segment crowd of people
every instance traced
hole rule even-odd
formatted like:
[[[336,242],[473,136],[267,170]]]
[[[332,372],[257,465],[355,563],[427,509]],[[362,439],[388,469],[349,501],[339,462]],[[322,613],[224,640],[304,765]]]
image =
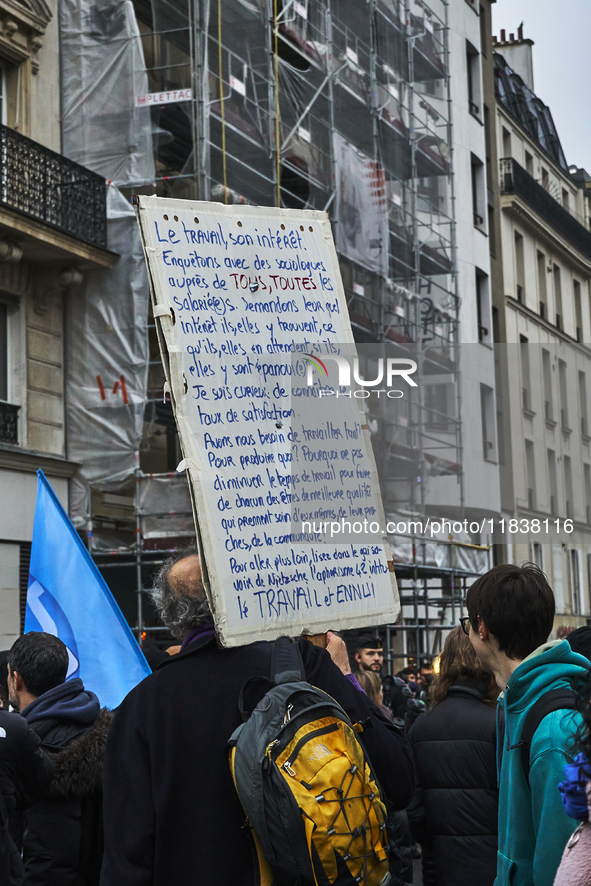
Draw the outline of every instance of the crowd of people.
[[[413,882],[413,861],[421,855],[423,886],[591,886],[591,825],[588,812],[591,795],[591,627],[574,630],[566,640],[548,642],[554,620],[554,597],[544,575],[535,566],[497,566],[475,581],[467,595],[467,615],[447,636],[436,676],[429,666],[402,669],[395,677],[384,673],[384,654],[378,633],[361,634],[349,650],[341,637],[328,631],[325,649],[303,637],[296,642],[307,681],[336,700],[357,730],[385,801],[390,886]],[[99,700],[78,678],[68,678],[68,652],[62,641],[50,634],[31,632],[19,638],[4,656],[0,678],[0,881],[7,886],[183,886],[195,883],[217,886],[250,886],[264,881],[228,763],[228,741],[243,722],[245,709],[261,703],[274,666],[274,645],[266,642],[226,649],[218,647],[195,548],[180,551],[163,565],[154,582],[153,599],[163,621],[180,645],[156,656],[154,673],[141,682],[114,713],[101,708]],[[273,886],[297,886],[275,870]]]

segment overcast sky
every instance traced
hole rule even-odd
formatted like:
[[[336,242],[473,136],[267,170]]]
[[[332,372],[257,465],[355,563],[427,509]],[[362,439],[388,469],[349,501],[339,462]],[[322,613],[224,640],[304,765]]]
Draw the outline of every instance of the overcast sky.
[[[500,28],[516,35],[519,24],[524,21],[524,37],[534,39],[533,54],[534,86],[536,94],[550,107],[568,164],[583,166],[591,173],[591,0],[498,0],[493,6],[493,34],[500,38]]]

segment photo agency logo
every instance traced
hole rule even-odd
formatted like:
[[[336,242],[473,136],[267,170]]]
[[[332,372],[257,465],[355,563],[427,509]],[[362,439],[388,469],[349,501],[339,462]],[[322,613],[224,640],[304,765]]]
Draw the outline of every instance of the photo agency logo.
[[[414,360],[403,358],[378,358],[377,363],[377,376],[373,379],[366,379],[361,376],[358,356],[351,359],[343,356],[325,355],[321,358],[308,352],[300,354],[307,364],[306,378],[308,388],[315,385],[315,370],[322,382],[329,379],[329,372],[325,361],[332,361],[338,365],[338,384],[334,388],[320,386],[319,397],[340,397],[365,399],[373,395],[380,397],[383,393],[387,398],[396,399],[404,397],[404,391],[395,386],[402,381],[411,387],[417,387],[417,383],[412,377],[417,371],[417,364]]]

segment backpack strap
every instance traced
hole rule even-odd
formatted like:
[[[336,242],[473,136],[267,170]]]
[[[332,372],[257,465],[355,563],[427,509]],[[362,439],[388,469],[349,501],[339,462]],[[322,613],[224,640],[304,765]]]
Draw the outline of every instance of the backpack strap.
[[[274,641],[271,652],[271,680],[276,685],[292,682],[306,681],[304,665],[297,643],[293,641],[290,637],[282,636]]]
[[[248,690],[253,684],[260,683],[265,685],[265,693],[275,685],[292,682],[306,681],[304,665],[297,643],[287,636],[281,636],[271,644],[271,660],[270,677],[265,677],[260,675],[251,677],[244,683],[240,691],[238,703],[241,719],[246,723],[253,709],[251,692],[251,704],[247,705],[247,698]],[[256,695],[257,701],[261,698],[260,694]]]
[[[530,760],[531,744],[537,729],[545,717],[549,714],[559,710],[575,710],[577,706],[577,694],[571,689],[565,687],[548,691],[539,698],[528,711],[521,734],[521,740],[511,748],[520,747],[522,767],[529,787]]]

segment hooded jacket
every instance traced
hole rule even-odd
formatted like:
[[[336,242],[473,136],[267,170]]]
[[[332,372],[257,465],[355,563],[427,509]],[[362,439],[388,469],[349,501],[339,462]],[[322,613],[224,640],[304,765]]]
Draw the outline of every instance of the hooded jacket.
[[[557,785],[562,780],[564,765],[572,761],[574,753],[573,737],[582,719],[578,712],[560,710],[549,714],[542,720],[531,742],[529,786],[521,763],[520,738],[527,712],[537,699],[550,690],[569,687],[577,691],[583,689],[590,667],[588,660],[572,651],[567,641],[555,641],[539,647],[519,665],[510,677],[501,702],[504,710],[505,728],[502,746],[498,748],[497,762],[500,779],[499,812],[499,846],[495,886],[552,886],[564,847],[576,825],[565,813]]]
[[[413,835],[422,845],[424,861],[423,880],[441,886],[492,886],[496,874],[498,795],[495,765],[496,739],[495,708],[485,702],[487,685],[473,679],[450,685],[446,698],[416,720],[408,735],[415,757],[418,785],[408,814]]]
[[[75,677],[41,695],[23,711],[23,716],[41,739],[42,745],[54,762],[54,774],[48,789],[40,800],[26,812],[23,842],[23,856],[27,886],[94,886],[99,880],[102,855],[102,771],[105,745],[112,714],[105,709],[101,710],[97,697],[85,689],[81,680]]]

